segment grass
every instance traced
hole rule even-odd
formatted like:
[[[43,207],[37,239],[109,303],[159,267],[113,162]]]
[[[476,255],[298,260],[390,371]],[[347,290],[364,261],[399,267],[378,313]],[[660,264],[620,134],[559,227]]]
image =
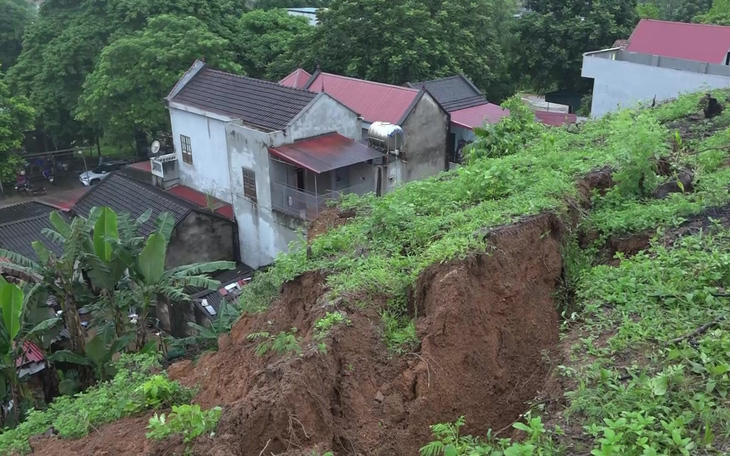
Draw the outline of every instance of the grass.
[[[142,387],[150,381],[150,372],[153,367],[160,367],[153,355],[125,355],[115,365],[117,372],[112,380],[100,383],[89,389],[72,397],[64,396],[56,398],[47,410],[32,410],[26,420],[13,429],[6,429],[0,435],[0,454],[30,453],[29,438],[46,432],[49,428],[53,428],[61,438],[80,438],[102,424],[114,421],[149,407],[150,394]],[[174,387],[176,397],[166,397],[168,401],[185,401],[190,399],[189,391],[165,379],[161,384]],[[154,396],[160,394],[156,388]]]

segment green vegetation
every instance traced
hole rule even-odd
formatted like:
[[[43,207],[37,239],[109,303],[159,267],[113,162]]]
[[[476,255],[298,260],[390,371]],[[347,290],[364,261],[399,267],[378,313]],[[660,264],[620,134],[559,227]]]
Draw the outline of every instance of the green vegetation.
[[[199,436],[214,430],[220,418],[222,410],[219,406],[206,411],[201,410],[200,405],[193,405],[185,404],[172,407],[172,413],[167,417],[163,414],[155,414],[149,421],[147,437],[156,440],[162,440],[174,435],[178,434],[182,435],[185,446],[185,454],[190,454],[192,441]]]
[[[104,423],[108,423],[149,407],[154,407],[151,402],[151,390],[144,391],[145,385],[149,385],[151,368],[159,366],[153,355],[133,355],[125,354],[113,365],[117,373],[112,380],[100,383],[73,397],[63,396],[56,399],[47,410],[34,410],[29,413],[27,419],[14,429],[6,429],[0,435],[0,454],[11,454],[15,452],[26,453],[30,451],[28,439],[32,436],[45,433],[51,426],[63,438],[80,438]],[[169,392],[164,402],[172,404],[189,400],[191,394],[175,382],[170,382],[162,375],[154,382],[158,385],[157,398],[162,399],[162,389]]]
[[[24,138],[22,133],[33,128],[36,113],[24,96],[11,96],[4,77],[0,72],[0,182],[9,182],[15,177],[15,173],[22,161],[15,152],[21,145]],[[4,69],[0,60],[0,71]]]
[[[319,319],[314,326],[315,331],[314,338],[316,340],[321,340],[326,338],[333,327],[339,324],[345,324],[349,325],[351,323],[349,319],[345,317],[342,313],[337,311],[333,312],[327,312],[325,316]]]
[[[301,344],[301,339],[296,337],[297,328],[292,328],[288,331],[282,331],[275,335],[265,332],[259,332],[248,334],[247,339],[252,341],[261,340],[257,346],[255,352],[256,356],[262,356],[271,351],[275,352],[277,355],[292,354],[298,355],[302,353]]]

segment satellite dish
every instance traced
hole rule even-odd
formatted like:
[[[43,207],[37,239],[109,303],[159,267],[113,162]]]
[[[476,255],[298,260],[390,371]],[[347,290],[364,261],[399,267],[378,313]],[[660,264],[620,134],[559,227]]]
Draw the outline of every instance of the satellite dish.
[[[159,141],[158,140],[154,140],[151,144],[150,149],[152,155],[157,155],[161,148],[161,145]]]

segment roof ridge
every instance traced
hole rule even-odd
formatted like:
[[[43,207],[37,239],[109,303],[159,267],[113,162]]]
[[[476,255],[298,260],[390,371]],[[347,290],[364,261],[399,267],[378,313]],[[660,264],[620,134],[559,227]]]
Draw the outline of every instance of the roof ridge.
[[[239,75],[221,70],[205,67],[199,74],[206,70],[217,73],[231,76],[242,79],[259,82],[276,88],[279,90],[291,91],[299,93],[310,94],[316,94],[316,93],[303,89],[281,85],[279,83],[251,77]]]
[[[14,220],[8,222],[0,223],[0,227],[4,227],[20,223],[24,223],[30,221],[32,221],[43,218],[44,219],[48,218],[50,212],[64,212],[62,211],[54,209],[48,213],[41,214],[37,214],[37,215]]]
[[[415,88],[405,87],[376,81],[372,81],[364,79],[325,72],[320,72],[318,76],[325,75],[338,78],[351,80],[365,83],[370,84],[383,86],[402,90],[410,92],[419,92],[420,90]],[[314,81],[311,83],[314,84]]]
[[[676,21],[671,21],[658,19],[654,19],[644,18],[639,22],[650,22],[672,24],[676,24],[680,25],[693,26],[715,28],[719,28],[726,29],[730,30],[730,26],[728,26],[717,24],[696,23]]]

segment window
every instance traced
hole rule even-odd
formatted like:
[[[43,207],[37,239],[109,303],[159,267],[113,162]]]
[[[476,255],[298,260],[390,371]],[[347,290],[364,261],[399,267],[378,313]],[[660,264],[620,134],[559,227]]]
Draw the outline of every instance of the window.
[[[255,203],[257,200],[256,182],[255,173],[253,169],[243,167],[243,182],[244,196],[248,198]]]
[[[726,66],[730,65],[730,53],[729,51],[726,55],[725,64]]]
[[[182,158],[184,163],[192,164],[193,162],[192,152],[191,141],[190,137],[184,135],[180,135],[181,140],[181,144]]]

